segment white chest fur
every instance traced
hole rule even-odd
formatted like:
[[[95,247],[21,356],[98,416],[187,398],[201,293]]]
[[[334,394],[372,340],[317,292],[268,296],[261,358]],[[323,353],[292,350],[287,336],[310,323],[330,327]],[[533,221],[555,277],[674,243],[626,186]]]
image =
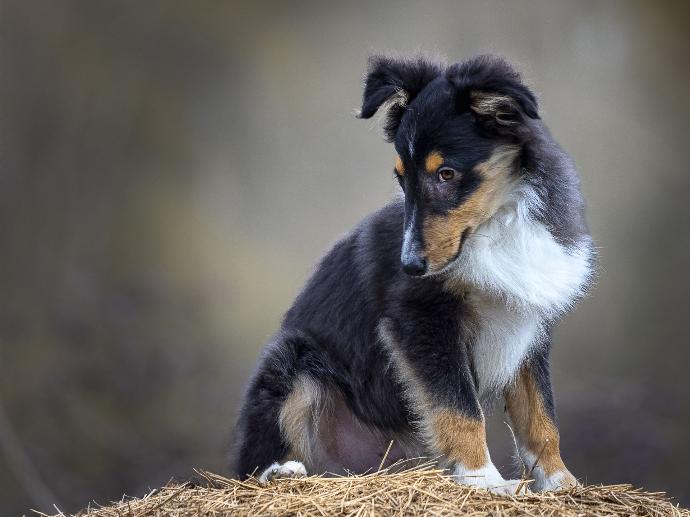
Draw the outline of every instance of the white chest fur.
[[[591,275],[591,243],[587,237],[579,246],[567,248],[559,244],[545,227],[532,216],[538,208],[538,197],[530,190],[523,186],[513,190],[501,209],[468,238],[459,257],[449,269],[447,285],[451,289],[469,290],[468,302],[475,313],[474,336],[471,348],[481,391],[501,389],[510,382],[534,345],[538,343],[545,323],[561,314],[573,304],[581,294]]]
[[[468,295],[466,300],[474,314],[473,332],[470,349],[479,385],[480,397],[501,389],[510,383],[532,348],[536,344],[542,331],[542,319],[537,314],[520,311],[506,305],[504,301],[479,292]]]

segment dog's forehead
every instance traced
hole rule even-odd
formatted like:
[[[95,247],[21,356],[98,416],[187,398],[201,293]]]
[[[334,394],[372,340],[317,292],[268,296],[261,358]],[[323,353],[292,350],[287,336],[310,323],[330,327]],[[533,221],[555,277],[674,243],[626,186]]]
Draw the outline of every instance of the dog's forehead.
[[[416,97],[405,110],[395,140],[395,148],[402,162],[417,166],[424,165],[432,154],[440,155],[444,158],[454,157],[460,166],[470,166],[490,152],[492,143],[480,135],[469,112],[458,112],[455,96],[451,85],[446,81],[435,80]]]
[[[406,107],[399,126],[395,141],[396,150],[401,157],[413,161],[423,157],[428,150],[429,146],[441,136],[448,120],[455,115],[454,110],[454,99],[450,85],[444,77],[439,77],[424,88],[414,100]]]

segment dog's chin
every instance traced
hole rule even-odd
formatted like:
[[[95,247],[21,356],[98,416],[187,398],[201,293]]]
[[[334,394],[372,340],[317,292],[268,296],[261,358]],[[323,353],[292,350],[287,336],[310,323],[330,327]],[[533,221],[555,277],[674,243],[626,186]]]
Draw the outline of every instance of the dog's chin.
[[[452,271],[455,265],[458,261],[461,255],[460,251],[452,258],[442,266],[429,271],[423,277],[441,276],[446,274]]]

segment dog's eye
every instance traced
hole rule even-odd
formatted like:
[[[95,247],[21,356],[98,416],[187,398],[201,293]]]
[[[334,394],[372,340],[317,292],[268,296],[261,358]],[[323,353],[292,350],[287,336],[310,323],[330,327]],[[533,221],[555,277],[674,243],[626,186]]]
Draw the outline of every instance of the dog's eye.
[[[440,181],[442,181],[446,182],[451,180],[455,177],[457,173],[454,169],[448,167],[444,167],[438,170],[438,177]]]

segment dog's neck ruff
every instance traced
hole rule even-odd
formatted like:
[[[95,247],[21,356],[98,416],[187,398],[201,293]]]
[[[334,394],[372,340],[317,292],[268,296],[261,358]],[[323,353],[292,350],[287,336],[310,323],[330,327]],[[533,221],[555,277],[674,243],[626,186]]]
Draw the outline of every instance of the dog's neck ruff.
[[[513,380],[519,368],[535,345],[540,343],[547,323],[560,315],[574,304],[583,294],[592,274],[591,241],[587,235],[576,245],[570,248],[559,244],[544,224],[538,218],[541,202],[535,191],[530,187],[518,181],[512,186],[499,210],[468,237],[459,256],[447,272],[446,286],[451,290],[463,293],[473,315],[471,327],[471,351],[482,397],[502,389]]]
[[[447,273],[446,285],[450,288],[468,288],[491,298],[504,301],[508,307],[518,312],[536,313],[546,320],[557,317],[573,305],[582,295],[592,275],[592,248],[589,236],[584,236],[576,245],[569,247],[559,244],[538,216],[542,202],[533,188],[521,182],[516,182],[505,197],[505,201],[494,215],[468,236],[460,254]]]

